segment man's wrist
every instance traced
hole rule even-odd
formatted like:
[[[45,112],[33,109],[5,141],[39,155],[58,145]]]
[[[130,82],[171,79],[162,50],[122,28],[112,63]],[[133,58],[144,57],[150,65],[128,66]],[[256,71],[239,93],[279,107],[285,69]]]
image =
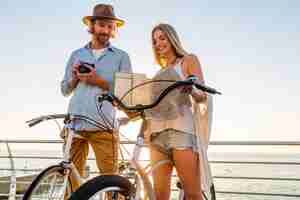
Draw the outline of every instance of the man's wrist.
[[[109,91],[110,87],[109,89],[109,85],[108,82],[104,79],[98,76],[97,76],[93,82],[93,84],[94,84],[101,88],[101,89]]]
[[[69,87],[71,88],[75,88],[79,81],[80,80],[76,78],[72,78],[68,83]]]

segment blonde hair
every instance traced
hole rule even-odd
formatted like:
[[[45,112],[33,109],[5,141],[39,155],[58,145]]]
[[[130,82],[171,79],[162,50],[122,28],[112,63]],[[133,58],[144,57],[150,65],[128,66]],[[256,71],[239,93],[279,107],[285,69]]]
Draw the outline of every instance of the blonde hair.
[[[158,54],[155,49],[154,44],[154,33],[156,30],[160,30],[164,33],[171,45],[174,50],[177,57],[183,57],[188,54],[183,48],[178,36],[177,32],[175,30],[171,25],[163,23],[156,25],[153,29],[151,34],[152,42],[152,47],[154,54],[155,60],[161,67],[165,67],[166,66],[166,62],[165,59],[158,55]]]

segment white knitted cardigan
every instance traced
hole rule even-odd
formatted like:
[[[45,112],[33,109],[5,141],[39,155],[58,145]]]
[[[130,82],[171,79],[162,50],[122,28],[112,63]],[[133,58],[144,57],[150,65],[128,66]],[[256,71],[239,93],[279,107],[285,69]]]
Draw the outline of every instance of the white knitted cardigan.
[[[200,167],[199,169],[201,174],[202,190],[205,191],[208,196],[208,199],[211,199],[210,195],[210,189],[213,183],[211,169],[208,160],[207,151],[211,134],[212,123],[213,105],[213,100],[212,96],[208,95],[208,97],[206,101],[199,103],[195,103],[197,102],[193,101],[193,109],[194,123],[197,139],[197,148],[199,151],[199,161]]]

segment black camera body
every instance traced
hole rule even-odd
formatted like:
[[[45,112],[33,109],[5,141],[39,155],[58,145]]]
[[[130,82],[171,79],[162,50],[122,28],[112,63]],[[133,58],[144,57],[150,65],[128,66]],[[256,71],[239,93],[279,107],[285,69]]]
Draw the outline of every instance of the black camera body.
[[[79,68],[78,69],[79,73],[90,73],[91,71],[92,70],[88,67],[95,68],[95,65],[90,63],[81,62]]]

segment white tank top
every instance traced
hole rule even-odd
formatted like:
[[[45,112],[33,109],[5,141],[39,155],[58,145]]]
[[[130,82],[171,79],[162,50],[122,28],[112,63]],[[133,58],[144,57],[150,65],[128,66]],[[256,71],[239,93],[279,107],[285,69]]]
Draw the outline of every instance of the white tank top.
[[[195,134],[195,129],[194,129],[192,108],[188,106],[184,105],[183,107],[182,105],[182,111],[178,116],[177,118],[169,120],[157,120],[153,119],[149,120],[149,128],[150,134],[155,132],[159,132],[169,128],[175,129],[187,133],[191,134]],[[174,65],[174,69],[178,74],[181,78],[183,80],[185,79],[184,75],[182,71],[181,62],[179,62],[175,67]]]

